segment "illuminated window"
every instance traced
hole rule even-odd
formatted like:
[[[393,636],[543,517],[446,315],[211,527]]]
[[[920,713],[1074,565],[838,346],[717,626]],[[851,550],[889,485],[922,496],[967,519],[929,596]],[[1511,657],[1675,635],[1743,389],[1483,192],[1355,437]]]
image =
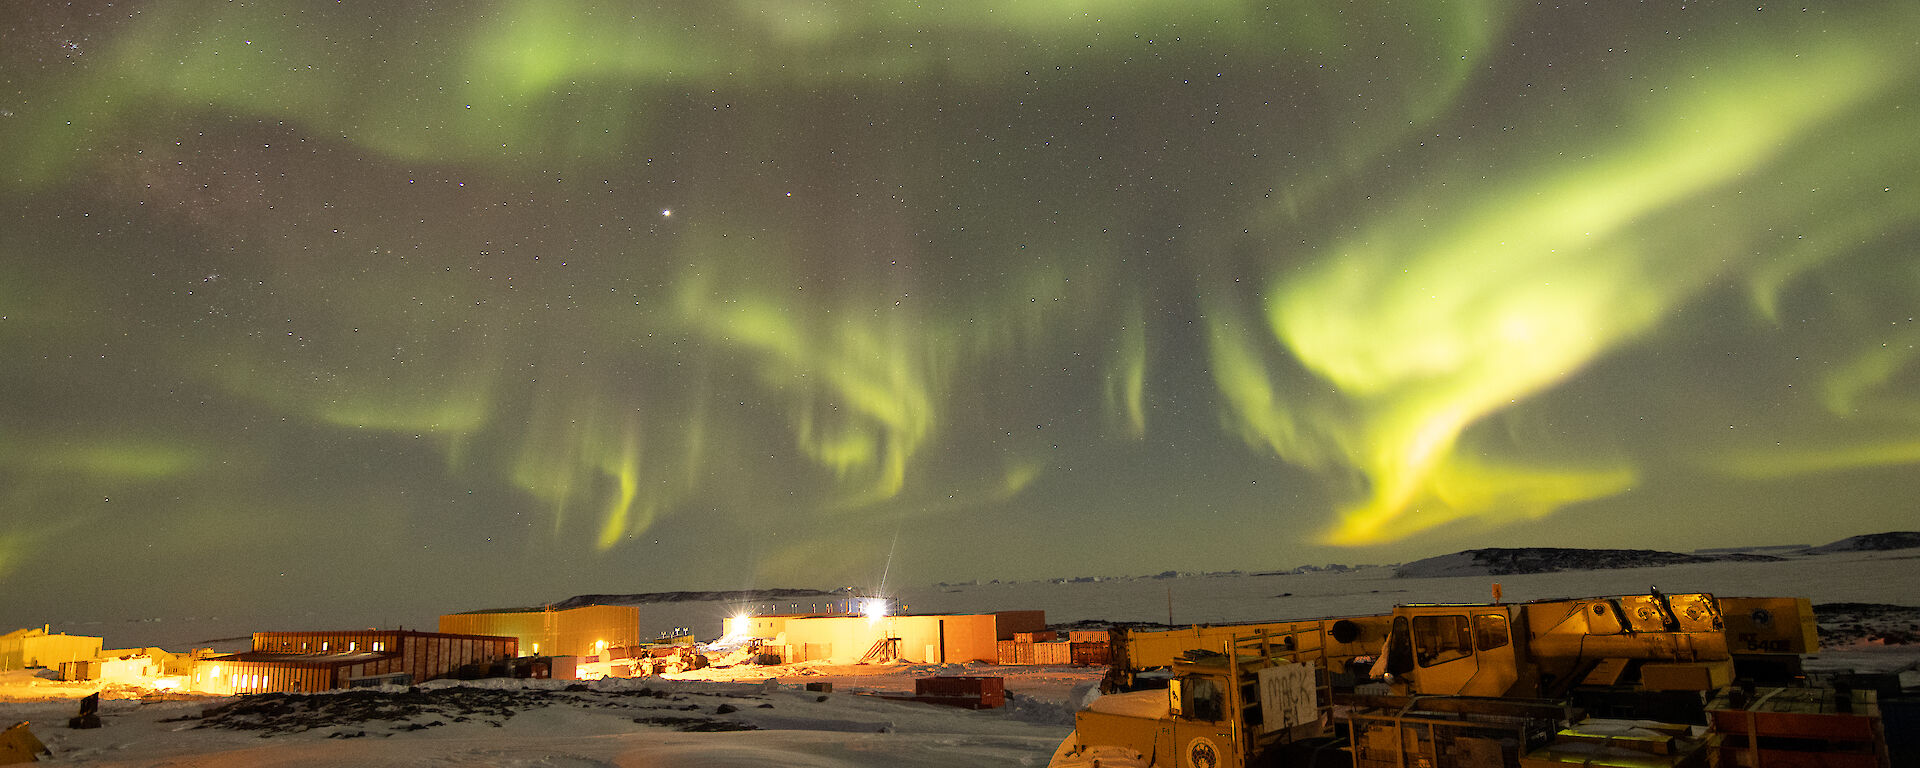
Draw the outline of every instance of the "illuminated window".
[[[330,647],[330,642],[323,641],[320,651],[324,652],[328,652]]]
[[[349,652],[353,652],[357,650],[357,641],[350,641],[348,649]]]
[[[1485,651],[1506,646],[1510,641],[1507,618],[1501,614],[1479,614],[1474,617],[1474,632],[1477,650]]]
[[[384,650],[384,641],[375,641],[372,645],[372,650],[378,652]]]
[[[1417,659],[1422,667],[1430,666],[1468,657],[1472,654],[1473,645],[1468,619],[1463,615],[1447,615],[1443,616],[1416,616],[1412,622],[1412,632]]]

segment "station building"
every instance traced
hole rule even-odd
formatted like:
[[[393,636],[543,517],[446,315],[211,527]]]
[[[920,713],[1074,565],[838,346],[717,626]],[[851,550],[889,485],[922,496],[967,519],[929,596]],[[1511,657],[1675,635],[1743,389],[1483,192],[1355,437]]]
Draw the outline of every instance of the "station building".
[[[491,665],[518,656],[518,641],[511,637],[391,630],[288,632],[255,632],[251,651],[199,659],[186,686],[190,690],[224,695],[275,692],[308,693],[366,685],[390,684],[408,685],[456,675],[464,665]]]
[[[100,655],[104,640],[100,637],[53,634],[48,631],[50,627],[18,629],[0,636],[0,672],[36,667],[57,668],[64,663],[94,659]]]
[[[529,656],[565,656],[592,657],[604,655],[611,648],[625,648],[640,645],[639,610],[636,606],[588,605],[559,609],[548,606],[528,608],[478,611],[441,615],[438,624],[440,632],[514,637],[518,640],[521,652]]]
[[[998,662],[998,641],[1045,628],[1044,611],[1009,611],[996,613],[863,616],[809,614],[736,616],[726,620],[725,631],[729,637],[758,638],[763,654],[779,656],[782,663],[817,661],[842,664],[898,660],[919,663]]]

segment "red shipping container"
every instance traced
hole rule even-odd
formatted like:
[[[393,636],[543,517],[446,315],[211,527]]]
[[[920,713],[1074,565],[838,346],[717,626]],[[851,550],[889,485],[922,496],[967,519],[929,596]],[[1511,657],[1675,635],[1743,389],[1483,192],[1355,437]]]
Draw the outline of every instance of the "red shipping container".
[[[915,700],[931,703],[939,703],[978,709],[1002,707],[1005,703],[1004,680],[999,677],[968,676],[918,678],[915,683]]]
[[[1111,665],[1112,661],[1111,645],[1105,642],[1095,643],[1089,643],[1073,642],[1071,646],[1072,663],[1076,665],[1097,666]]]

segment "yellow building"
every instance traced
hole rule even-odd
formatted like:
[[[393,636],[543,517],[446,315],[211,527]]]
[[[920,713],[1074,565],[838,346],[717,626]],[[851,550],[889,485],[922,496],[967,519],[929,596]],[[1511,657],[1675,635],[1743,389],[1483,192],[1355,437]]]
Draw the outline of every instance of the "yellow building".
[[[63,662],[60,666],[62,680],[73,681],[90,680],[131,685],[154,685],[162,683],[169,678],[181,678],[191,674],[195,660],[215,655],[210,649],[198,649],[190,653],[172,653],[157,647],[127,649],[111,649],[100,651],[95,659]]]
[[[59,668],[62,663],[95,659],[99,656],[103,645],[103,638],[49,633],[48,627],[22,629],[0,635],[0,671],[16,670],[31,667]]]
[[[998,657],[999,619],[995,614],[950,614],[881,616],[805,615],[746,616],[728,618],[725,625],[727,636],[760,638],[763,652],[779,654],[786,662],[819,661],[842,664],[866,661],[899,660],[920,663],[996,662]]]
[[[574,608],[556,609],[550,607],[481,611],[442,615],[439,620],[439,632],[446,633],[505,636],[518,638],[521,653],[530,656],[594,656],[603,654],[608,648],[623,648],[639,645],[639,612],[636,606],[589,605]]]

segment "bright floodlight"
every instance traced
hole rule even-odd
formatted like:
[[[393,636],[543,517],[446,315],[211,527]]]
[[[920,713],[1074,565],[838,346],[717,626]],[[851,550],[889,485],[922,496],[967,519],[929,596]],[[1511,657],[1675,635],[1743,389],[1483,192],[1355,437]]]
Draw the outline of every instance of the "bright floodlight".
[[[864,608],[864,612],[870,623],[877,622],[886,617],[886,608],[885,601],[880,598],[870,598],[865,601]]]

